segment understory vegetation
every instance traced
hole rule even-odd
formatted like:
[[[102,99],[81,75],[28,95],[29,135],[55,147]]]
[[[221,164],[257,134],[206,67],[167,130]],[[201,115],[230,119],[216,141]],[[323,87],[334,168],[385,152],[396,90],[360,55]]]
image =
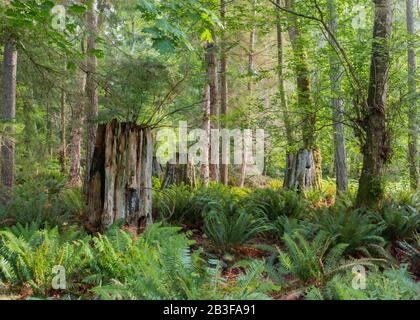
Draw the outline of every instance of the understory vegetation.
[[[420,299],[420,126],[419,89],[420,0],[0,0],[0,299],[13,300],[333,300]]]
[[[29,191],[23,187],[17,192],[16,199],[3,209],[0,221],[0,295],[9,299],[41,298],[68,299],[345,299],[420,299],[420,286],[418,279],[420,272],[420,217],[415,195],[406,195],[413,200],[399,203],[389,199],[379,211],[365,211],[348,206],[350,200],[343,196],[328,208],[312,201],[303,195],[278,188],[241,189],[213,184],[207,188],[193,189],[184,185],[176,186],[154,192],[154,222],[142,234],[117,222],[105,234],[89,235],[79,227],[85,217],[81,191],[43,181],[48,185],[35,202],[24,195]],[[56,265],[65,268],[65,289],[53,289],[51,284],[57,274]],[[365,283],[362,289],[352,284]],[[361,270],[367,278],[359,279]],[[36,187],[28,184],[27,189]]]

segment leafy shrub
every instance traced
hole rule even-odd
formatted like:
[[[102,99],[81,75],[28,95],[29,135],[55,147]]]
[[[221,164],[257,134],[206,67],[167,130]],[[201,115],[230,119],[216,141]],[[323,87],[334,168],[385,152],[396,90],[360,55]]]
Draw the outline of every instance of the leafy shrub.
[[[218,205],[213,205],[211,209],[205,216],[205,233],[210,239],[213,245],[217,247],[220,250],[228,250],[245,244],[257,236],[269,230],[270,228],[267,224],[267,220],[257,213],[251,214],[237,204],[233,203],[226,206]]]
[[[361,209],[351,210],[340,210],[340,207],[333,210],[326,209],[318,211],[314,216],[314,222],[318,225],[321,231],[325,232],[332,240],[334,244],[343,243],[347,244],[345,252],[347,254],[361,253],[367,256],[374,255],[385,255],[383,247],[385,241],[381,236],[384,229],[383,223],[379,223],[374,221],[372,212]]]

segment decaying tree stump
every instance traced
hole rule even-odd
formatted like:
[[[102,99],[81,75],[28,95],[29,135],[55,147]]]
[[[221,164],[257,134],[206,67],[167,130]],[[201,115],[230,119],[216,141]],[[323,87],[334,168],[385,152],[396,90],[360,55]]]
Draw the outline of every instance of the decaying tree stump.
[[[152,223],[152,182],[153,146],[151,129],[142,127],[132,123],[123,123],[113,120],[112,122],[98,126],[97,134],[88,185],[88,207],[89,217],[88,226],[89,230],[102,232],[116,221],[122,219],[130,226],[139,227]]]
[[[321,156],[319,150],[313,150],[301,149],[296,153],[288,153],[286,163],[287,169],[284,182],[284,187],[287,189],[302,191],[306,191],[312,189],[321,189]]]
[[[195,167],[194,167],[192,159],[186,154],[187,160],[187,164],[179,164],[180,156],[178,152],[175,157],[176,157],[176,164],[173,165],[174,161],[169,161],[166,166],[165,176],[162,185],[162,189],[166,188],[172,185],[177,185],[184,184],[195,188],[197,184],[196,179]]]

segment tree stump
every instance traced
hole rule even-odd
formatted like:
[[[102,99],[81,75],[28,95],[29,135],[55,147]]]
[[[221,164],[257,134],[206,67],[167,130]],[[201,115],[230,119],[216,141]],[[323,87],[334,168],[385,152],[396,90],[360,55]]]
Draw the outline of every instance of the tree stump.
[[[286,163],[287,169],[284,181],[284,188],[299,191],[306,191],[312,189],[321,189],[321,156],[319,150],[314,149],[314,150],[301,149],[296,153],[289,153],[287,156]]]
[[[186,164],[179,164],[180,156],[178,152],[175,157],[176,157],[176,161],[169,161],[166,166],[165,176],[162,185],[162,189],[166,188],[172,185],[177,185],[184,184],[189,186],[195,188],[197,184],[196,179],[195,168],[192,160],[188,155],[186,156],[188,160]]]
[[[122,219],[128,226],[141,227],[152,223],[152,177],[153,155],[153,145],[151,129],[142,127],[132,123],[123,123],[113,120],[112,122],[98,126],[95,146],[88,183],[88,229],[95,232],[103,232],[116,221]]]

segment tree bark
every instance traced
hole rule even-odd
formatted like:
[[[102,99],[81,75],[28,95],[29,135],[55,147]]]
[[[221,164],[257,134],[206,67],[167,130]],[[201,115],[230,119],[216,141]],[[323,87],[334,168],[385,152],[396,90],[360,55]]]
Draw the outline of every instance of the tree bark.
[[[218,95],[218,86],[217,65],[217,61],[214,43],[207,43],[206,47],[208,68],[207,71],[210,90],[210,101],[211,129],[218,129],[219,126],[218,121],[219,114]],[[210,180],[217,182],[219,182],[220,178],[219,171],[219,164],[211,161],[209,165],[210,175]],[[210,146],[210,155],[213,151],[218,154],[220,150],[211,150]]]
[[[221,107],[221,115],[225,117],[228,113],[228,104],[227,97],[228,93],[227,74],[227,57],[226,38],[226,34],[224,30],[222,30],[222,34],[220,40],[220,47],[221,51],[220,56],[220,64],[221,68],[220,77],[221,99],[220,103]],[[227,159],[224,160],[226,161],[222,161],[220,173],[221,181],[222,184],[227,185],[229,184],[229,167]],[[220,0],[220,11],[221,21],[226,28],[226,0]],[[226,154],[228,157],[227,151],[222,154]]]
[[[66,114],[65,116],[66,108],[66,94],[64,90],[65,89],[61,89],[60,104],[61,104],[60,117],[60,125],[61,129],[60,136],[60,156],[59,158],[60,162],[61,172],[65,173],[67,169],[67,165],[66,134]]]
[[[166,166],[165,178],[162,184],[162,189],[167,188],[172,185],[179,185],[183,184],[191,187],[195,189],[197,185],[196,181],[195,168],[192,159],[187,154],[188,164],[179,164],[180,155],[177,152],[176,157],[176,164],[172,164],[170,160]]]
[[[248,87],[248,95],[251,102],[253,95],[253,85],[254,63],[254,54],[255,50],[256,32],[257,30],[254,22],[252,28],[250,35],[249,41],[248,64],[248,69],[249,79],[247,87]],[[238,187],[243,188],[245,184],[245,181],[247,173],[247,169],[248,155],[246,151],[245,147],[244,147],[242,159],[242,163],[240,169],[240,174],[239,178]],[[256,15],[256,8],[257,0],[252,0],[252,18],[254,19]],[[245,146],[245,143],[242,145]]]
[[[358,189],[357,202],[358,206],[364,207],[377,208],[381,204],[384,195],[383,184],[383,174],[390,155],[390,140],[386,128],[386,109],[389,74],[390,57],[389,54],[389,40],[391,32],[392,13],[391,4],[391,0],[375,0],[375,16],[373,34],[372,56],[369,85],[367,109],[364,116],[366,135],[366,141],[363,150],[363,167]]]
[[[96,50],[96,42],[95,38],[97,33],[98,21],[98,17],[96,12],[97,6],[97,0],[92,0],[92,7],[87,11],[86,18],[88,35],[87,42],[87,69],[86,92],[88,101],[87,102],[86,114],[87,122],[87,132],[86,155],[86,182],[88,178],[90,170],[90,166],[93,154],[96,137],[97,125],[95,122],[98,115],[98,105],[97,84],[95,78],[97,63],[97,59],[94,50]]]
[[[332,52],[329,57],[330,71],[330,76],[332,96],[331,103],[333,114],[334,144],[334,170],[336,178],[336,187],[337,195],[342,192],[348,192],[348,187],[347,162],[345,145],[343,120],[344,108],[343,101],[340,97],[341,85],[340,86],[341,74],[340,62],[335,52]],[[335,0],[328,0],[329,26],[332,33],[336,34],[338,26],[337,27],[336,7]]]
[[[208,84],[206,84],[203,91],[203,124],[204,140],[203,153],[202,157],[203,161],[201,165],[201,181],[203,185],[207,187],[209,184],[209,169],[210,135],[211,126],[210,119],[210,88]]]
[[[302,120],[303,124],[302,129],[302,134],[304,146],[296,155],[289,155],[285,179],[285,187],[293,189],[305,190],[310,189],[319,189],[321,185],[322,172],[321,171],[321,156],[320,151],[316,146],[315,123],[316,125],[316,109],[312,100],[311,91],[311,82],[309,76],[310,72],[307,60],[307,55],[301,39],[300,31],[297,19],[295,15],[289,15],[289,26],[288,31],[293,51],[295,62],[296,83],[298,96],[297,102],[299,107],[304,115]],[[286,6],[292,10],[294,6],[294,0],[286,0]],[[301,171],[309,175],[306,177],[300,177]],[[297,174],[293,174],[294,170],[297,170]],[[306,166],[306,170],[300,170]],[[306,183],[310,183],[309,187]]]
[[[286,96],[284,81],[284,39],[282,27],[280,17],[280,11],[278,8],[276,12],[277,18],[277,26],[276,24],[277,32],[277,46],[278,68],[278,90],[283,118],[288,146],[291,146],[293,143],[293,129],[291,126],[288,107],[287,103]],[[277,0],[277,4],[280,6],[282,5],[281,0]]]
[[[407,31],[409,36],[408,45],[408,102],[409,106],[408,111],[409,126],[408,149],[410,173],[410,182],[412,189],[417,190],[420,184],[420,172],[418,143],[419,127],[419,112],[417,104],[416,87],[416,66],[415,35],[416,37],[413,13],[414,9],[414,0],[406,0],[406,11]]]
[[[2,119],[11,122],[15,120],[16,114],[16,86],[17,64],[17,54],[16,45],[14,39],[9,35],[6,39],[4,44],[3,63],[3,96]],[[2,157],[1,162],[1,167],[2,183],[6,193],[5,195],[4,202],[7,202],[14,184],[15,157],[14,152],[15,145],[12,137],[10,136],[14,134],[14,130],[13,126],[8,126],[5,131],[6,135],[1,148]]]
[[[70,177],[69,184],[75,187],[79,187],[82,185],[81,174],[81,152],[82,132],[82,128],[83,116],[85,105],[86,100],[85,96],[86,90],[86,74],[84,70],[84,62],[78,72],[75,94],[73,98],[74,104],[72,118],[70,144],[71,142],[70,159]],[[84,55],[84,42],[82,39],[81,46],[81,50]]]
[[[89,221],[87,226],[90,231],[98,231],[102,232],[119,219],[123,219],[128,226],[141,227],[152,223],[152,188],[153,144],[151,129],[141,127],[132,123],[120,123],[115,120],[107,124],[98,126],[94,155],[92,160],[88,192]]]
[[[305,192],[312,189],[321,189],[321,178],[319,175],[321,168],[317,166],[321,163],[319,150],[310,150],[303,148],[296,153],[290,153],[287,155],[286,164],[288,174],[285,178],[284,185],[285,189],[295,190],[301,192]]]
[[[284,81],[284,39],[283,30],[281,22],[280,10],[278,8],[276,12],[277,46],[278,70],[278,93],[280,101],[280,107],[282,111],[284,127],[285,129],[287,145],[286,156],[286,166],[284,183],[284,187],[290,186],[292,181],[289,181],[293,175],[293,173],[289,171],[292,170],[292,163],[295,156],[290,150],[292,148],[294,139],[293,134],[293,129],[291,124],[286,96]],[[276,0],[277,5],[279,6],[283,5],[281,0]]]

